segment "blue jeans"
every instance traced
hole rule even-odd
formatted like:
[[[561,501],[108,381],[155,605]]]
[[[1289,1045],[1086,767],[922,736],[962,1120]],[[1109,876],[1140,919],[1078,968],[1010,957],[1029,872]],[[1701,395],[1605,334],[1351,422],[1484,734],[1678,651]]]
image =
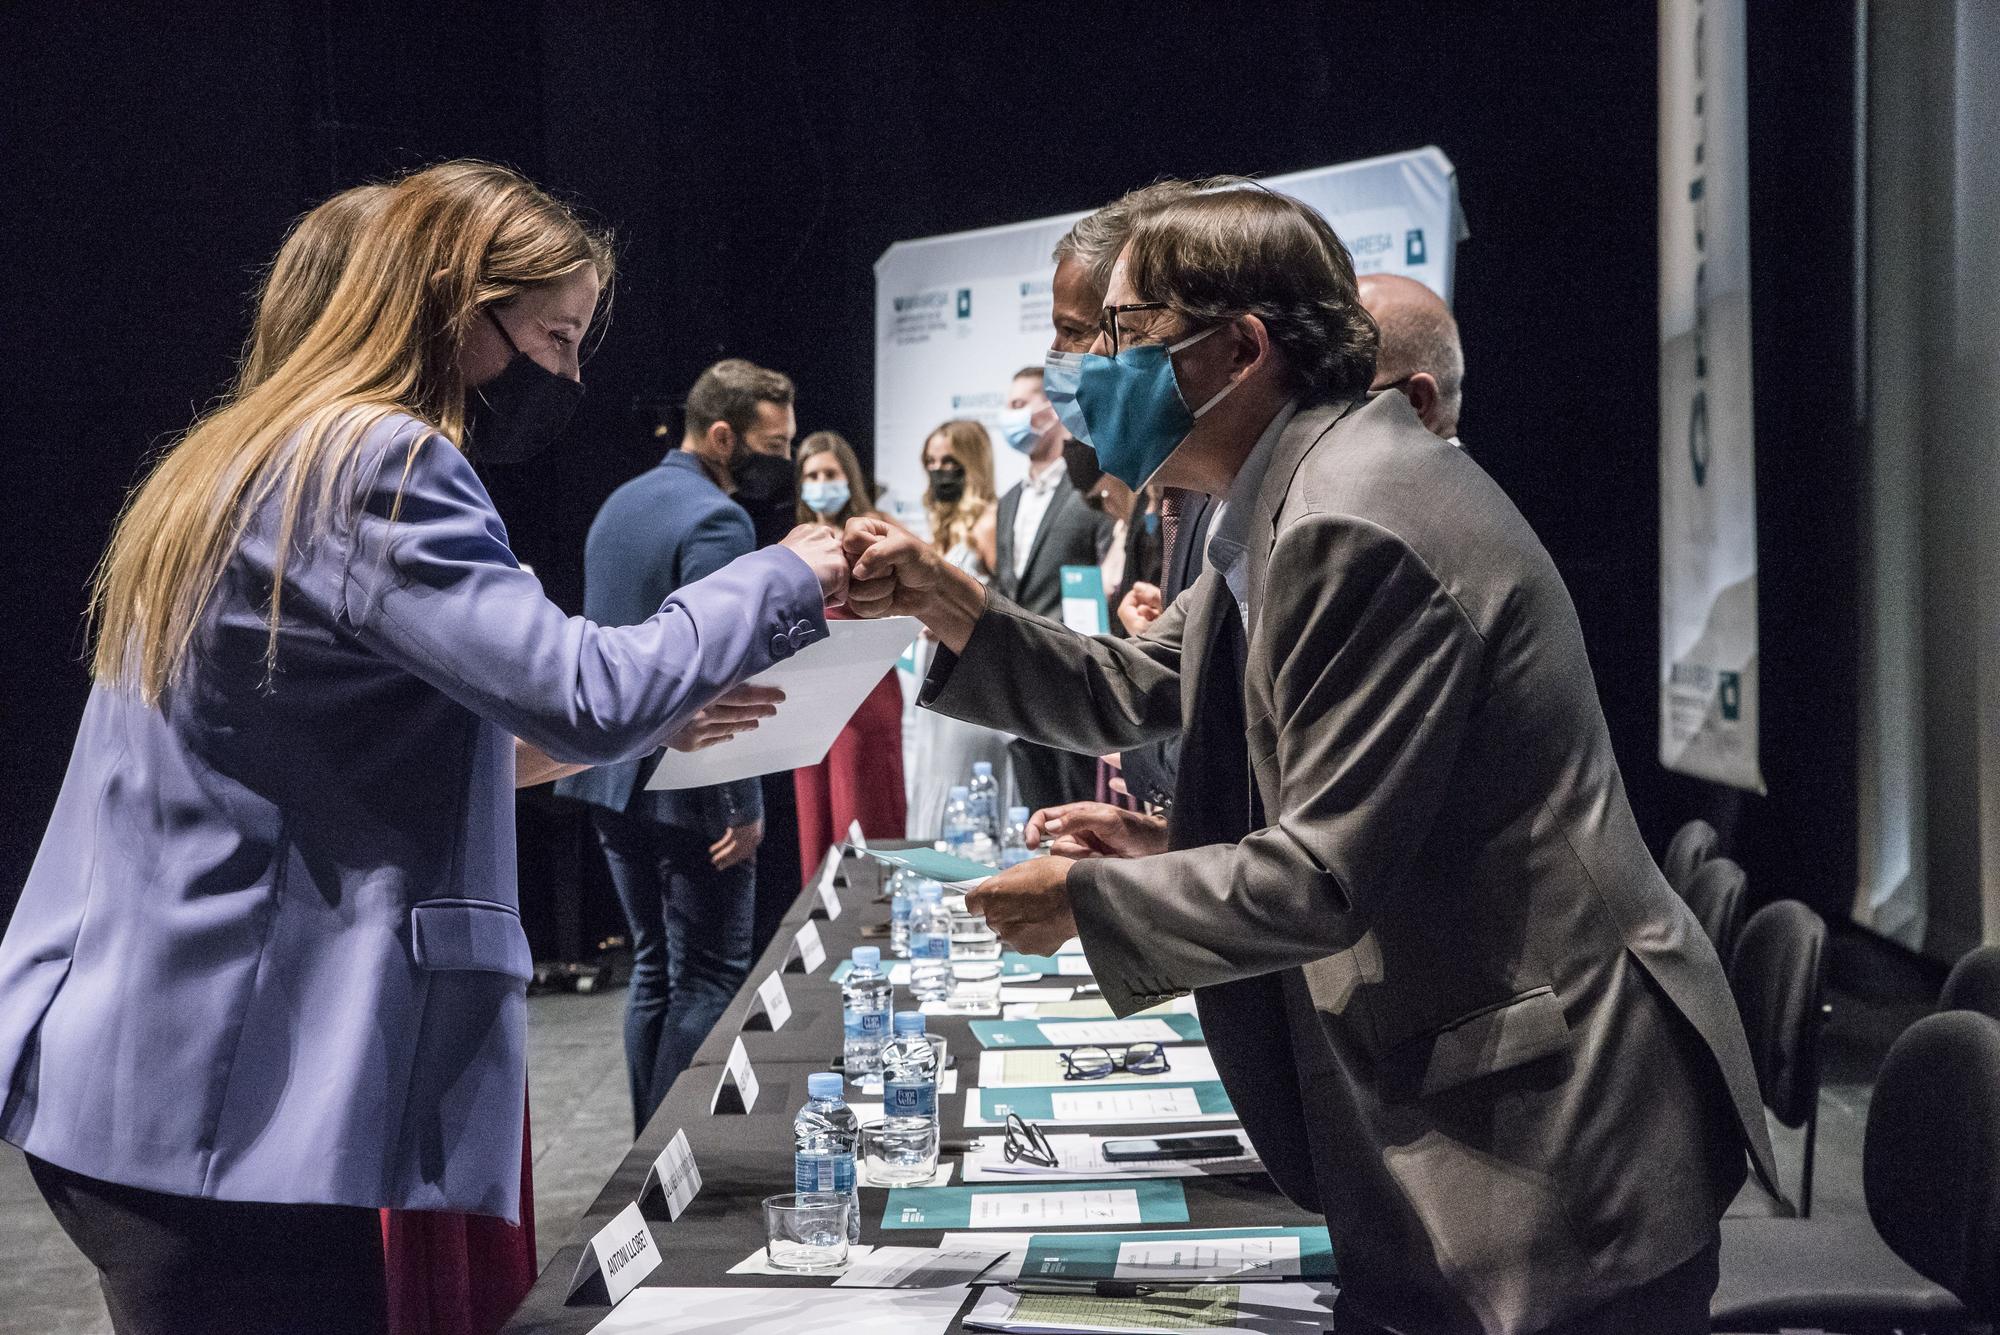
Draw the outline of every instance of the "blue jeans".
[[[633,960],[624,1033],[636,1135],[643,1127],[748,977],[755,903],[754,860],[720,872],[709,861],[709,838],[694,830],[593,806],[591,815],[631,932]]]

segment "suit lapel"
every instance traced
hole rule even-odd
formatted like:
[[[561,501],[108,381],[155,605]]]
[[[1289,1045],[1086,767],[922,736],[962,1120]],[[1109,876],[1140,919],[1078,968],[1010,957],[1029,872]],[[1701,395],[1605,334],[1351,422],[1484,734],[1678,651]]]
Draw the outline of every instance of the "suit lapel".
[[[1258,491],[1249,538],[1250,638],[1254,641],[1261,618],[1265,574],[1276,535],[1276,524],[1296,473],[1310,451],[1361,399],[1312,406],[1301,410],[1285,428]]]
[[[1001,497],[996,516],[996,560],[999,568],[996,572],[996,579],[1012,583],[1013,528],[1022,492],[1017,488],[1011,488]]]

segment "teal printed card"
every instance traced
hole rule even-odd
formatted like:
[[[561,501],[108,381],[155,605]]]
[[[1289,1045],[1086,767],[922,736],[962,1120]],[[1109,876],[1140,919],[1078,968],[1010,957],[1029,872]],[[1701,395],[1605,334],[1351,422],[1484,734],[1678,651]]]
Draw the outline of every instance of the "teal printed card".
[[[1126,1182],[1005,1185],[891,1189],[881,1223],[884,1230],[1035,1229],[1186,1223],[1189,1217],[1182,1185],[1171,1180],[1149,1179]]]

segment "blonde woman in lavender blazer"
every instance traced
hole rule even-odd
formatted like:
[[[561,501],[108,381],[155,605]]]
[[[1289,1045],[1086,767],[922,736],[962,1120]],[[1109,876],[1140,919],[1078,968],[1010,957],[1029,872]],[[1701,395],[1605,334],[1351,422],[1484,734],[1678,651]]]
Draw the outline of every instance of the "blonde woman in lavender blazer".
[[[843,591],[846,567],[825,531],[802,531],[679,591],[643,624],[611,630],[562,613],[510,553],[505,529],[467,456],[521,457],[557,434],[581,390],[576,353],[610,275],[609,249],[554,200],[505,168],[453,162],[408,176],[375,209],[327,306],[288,357],[205,418],[162,459],[123,514],[94,586],[95,680],[61,794],[0,952],[0,1136],[23,1149],[55,1215],[98,1269],[119,1331],[381,1329],[379,1206],[514,1214],[518,1200],[528,946],[517,913],[512,799],[520,742],[524,771],[617,761],[648,753],[672,736],[711,738],[758,710],[710,706],[739,682],[825,634],[823,603]]]

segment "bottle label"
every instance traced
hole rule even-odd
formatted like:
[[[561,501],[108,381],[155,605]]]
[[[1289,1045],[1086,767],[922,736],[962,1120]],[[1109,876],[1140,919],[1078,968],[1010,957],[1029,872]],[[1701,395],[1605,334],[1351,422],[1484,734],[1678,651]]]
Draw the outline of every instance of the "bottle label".
[[[950,937],[942,932],[913,935],[911,949],[914,957],[938,960],[948,960],[950,956]]]
[[[845,1007],[843,1013],[845,1035],[850,1038],[885,1038],[889,1027],[889,1016],[886,1010],[861,1010],[851,1007]]]
[[[855,1163],[852,1154],[819,1155],[795,1154],[795,1192],[851,1192],[855,1185]]]
[[[885,1117],[929,1118],[936,1116],[936,1083],[932,1080],[913,1081],[889,1080],[884,1085]]]

